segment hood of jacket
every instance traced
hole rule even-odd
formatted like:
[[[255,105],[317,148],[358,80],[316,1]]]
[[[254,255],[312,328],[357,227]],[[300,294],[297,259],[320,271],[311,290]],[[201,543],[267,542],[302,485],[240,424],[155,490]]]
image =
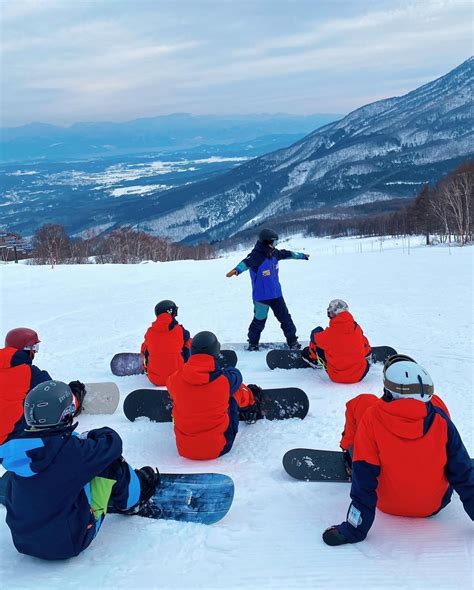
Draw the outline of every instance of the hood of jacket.
[[[169,313],[165,312],[158,316],[152,324],[150,328],[153,332],[162,333],[169,332],[176,324],[177,326],[177,321]]]
[[[334,317],[330,319],[329,324],[331,328],[336,330],[341,333],[348,334],[354,331],[357,325],[352,315],[349,311],[344,311]]]
[[[420,438],[424,436],[424,425],[429,412],[434,412],[432,404],[413,399],[398,399],[388,402],[381,400],[374,407],[374,412],[376,419],[382,423],[386,429],[396,436],[400,438],[412,440]]]
[[[213,380],[213,376],[219,368],[214,357],[206,354],[193,354],[189,359],[185,365],[181,368],[183,379],[191,385],[203,385],[208,383]]]

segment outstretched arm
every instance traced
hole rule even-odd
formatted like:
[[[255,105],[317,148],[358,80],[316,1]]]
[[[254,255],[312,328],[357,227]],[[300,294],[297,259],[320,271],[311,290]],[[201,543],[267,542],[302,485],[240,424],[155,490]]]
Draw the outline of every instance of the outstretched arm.
[[[283,249],[279,249],[275,251],[279,260],[288,259],[293,259],[308,260],[310,256],[309,254],[299,252],[295,252]]]
[[[231,278],[229,277],[236,276],[249,269],[249,265],[248,267],[244,260],[243,259],[234,269],[233,269],[227,273],[226,272],[226,277]]]

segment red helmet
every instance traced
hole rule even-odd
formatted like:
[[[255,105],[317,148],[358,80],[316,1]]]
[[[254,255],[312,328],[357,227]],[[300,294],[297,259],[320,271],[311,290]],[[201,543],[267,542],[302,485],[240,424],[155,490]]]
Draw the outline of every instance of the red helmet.
[[[24,350],[26,349],[31,350],[34,346],[40,342],[38,335],[34,330],[27,328],[20,327],[10,330],[7,334],[5,340],[5,347],[10,347],[15,348],[19,350]]]

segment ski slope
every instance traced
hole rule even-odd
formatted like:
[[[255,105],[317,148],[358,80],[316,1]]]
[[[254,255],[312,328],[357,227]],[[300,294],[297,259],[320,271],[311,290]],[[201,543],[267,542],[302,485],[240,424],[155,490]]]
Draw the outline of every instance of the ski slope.
[[[311,401],[310,413],[304,421],[262,422],[248,426],[243,423],[231,453],[214,461],[197,462],[178,457],[171,424],[128,423],[120,409],[112,416],[79,416],[79,431],[109,425],[124,437],[124,455],[133,466],[155,465],[164,472],[217,472],[230,475],[236,483],[235,502],[225,520],[210,526],[109,515],[95,541],[80,557],[63,562],[44,562],[16,553],[6,523],[0,523],[0,579],[7,588],[168,588],[251,589],[257,588],[414,589],[443,588],[471,589],[473,585],[473,526],[457,495],[439,515],[426,519],[397,518],[378,512],[366,542],[334,548],[324,545],[320,535],[327,526],[343,521],[349,504],[349,485],[296,482],[285,475],[280,462],[284,452],[293,447],[338,448],[346,401],[360,392],[381,393],[381,366],[374,366],[360,385],[334,385],[321,371],[270,371],[265,365],[265,352],[241,352],[238,365],[246,381],[266,387],[295,386],[305,389]],[[326,325],[325,307],[331,298],[343,298],[373,345],[388,344],[416,358],[432,375],[437,393],[444,399],[470,453],[473,457],[473,248],[423,247],[421,239],[407,241],[356,239],[333,240],[296,237],[280,246],[311,253],[310,261],[291,260],[280,263],[280,276],[286,300],[302,340],[308,339],[310,330],[318,324]],[[217,260],[130,265],[36,266],[1,265],[0,337],[13,327],[28,326],[38,330],[42,342],[35,363],[59,380],[114,381],[119,385],[122,398],[133,389],[149,385],[146,376],[114,378],[108,366],[117,351],[138,351],[144,332],[153,319],[154,304],[161,299],[173,298],[179,305],[179,319],[192,334],[202,330],[214,330],[222,343],[244,341],[252,313],[250,278],[244,275],[227,280],[225,273],[241,260],[244,250]],[[274,318],[270,316],[262,340],[283,340]],[[6,510],[0,507],[1,522]]]

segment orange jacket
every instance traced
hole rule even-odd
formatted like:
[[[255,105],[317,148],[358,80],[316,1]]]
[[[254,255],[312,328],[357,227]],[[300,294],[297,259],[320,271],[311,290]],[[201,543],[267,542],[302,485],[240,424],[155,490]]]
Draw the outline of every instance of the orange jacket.
[[[3,444],[9,435],[13,432],[15,425],[23,416],[23,402],[30,388],[31,376],[31,367],[27,364],[22,364],[12,367],[12,358],[18,351],[14,348],[9,347],[0,349],[0,444]]]
[[[180,455],[192,459],[213,459],[221,455],[227,444],[232,441],[238,429],[238,408],[254,404],[253,394],[242,382],[241,372],[234,368],[220,369],[212,356],[204,354],[191,355],[188,362],[169,377],[167,384],[168,390],[173,401],[173,417],[177,448]]]
[[[145,334],[144,341],[141,347],[141,352],[143,361],[143,365],[149,379],[154,385],[165,385],[168,377],[175,371],[180,368],[189,357],[189,350],[191,343],[191,339],[188,331],[167,313],[162,313],[155,320]]]
[[[340,383],[354,383],[360,381],[367,368],[367,361],[366,357],[371,351],[370,345],[361,328],[355,321],[350,312],[345,311],[330,319],[329,327],[321,332],[312,332],[309,350],[315,355],[317,347],[324,351],[326,359],[326,370],[331,380]]]

